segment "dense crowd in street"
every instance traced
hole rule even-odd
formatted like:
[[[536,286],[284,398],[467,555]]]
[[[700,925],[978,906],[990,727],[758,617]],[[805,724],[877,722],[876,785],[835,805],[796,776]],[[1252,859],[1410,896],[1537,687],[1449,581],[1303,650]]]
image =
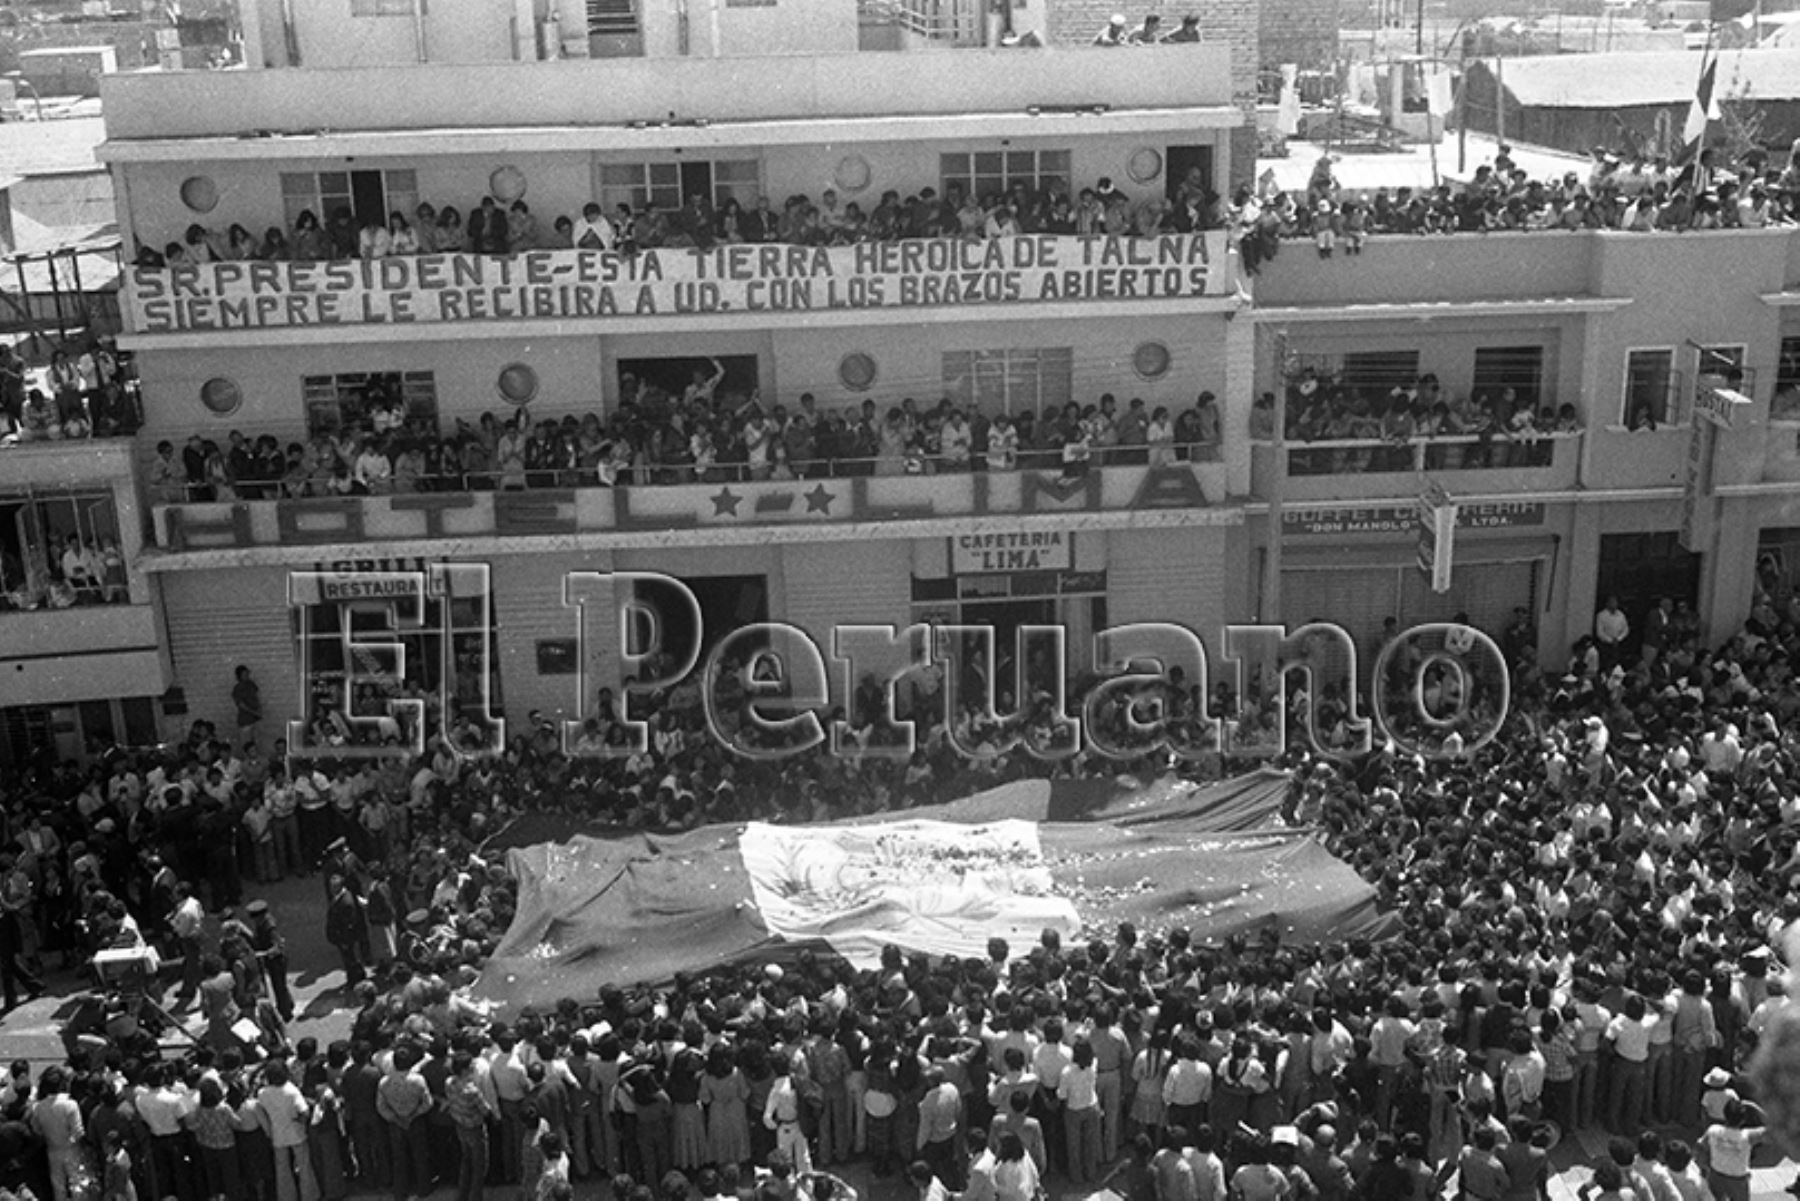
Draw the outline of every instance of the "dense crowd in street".
[[[1447,1187],[1484,1201],[1541,1196],[1551,1143],[1570,1130],[1608,1131],[1611,1155],[1592,1169],[1599,1197],[1746,1197],[1750,1154],[1765,1132],[1745,1064],[1786,997],[1778,932],[1800,912],[1789,884],[1800,859],[1793,716],[1799,709],[1800,601],[1772,583],[1738,635],[1712,649],[1662,607],[1639,623],[1609,607],[1564,674],[1545,673],[1511,630],[1516,707],[1501,737],[1459,762],[1425,762],[1387,748],[1350,764],[1292,745],[1290,819],[1315,826],[1404,919],[1394,940],[1301,946],[1238,937],[1214,946],[1184,929],[1099,931],[1080,945],[991,946],[985,959],[943,962],[893,951],[864,973],[823,957],[701,973],[649,989],[632,980],[497,1019],[466,990],[513,913],[514,885],[480,843],[512,814],[556,808],[650,829],[759,817],[798,823],[930,803],[1048,767],[1019,752],[974,765],[950,747],[929,681],[900,703],[927,723],[911,762],[803,756],[774,765],[736,763],[707,737],[677,689],[654,706],[650,749],[622,761],[567,757],[545,724],[484,760],[437,740],[423,759],[356,766],[262,754],[255,681],[240,675],[235,738],[202,720],[182,746],[109,753],[86,771],[46,761],[7,783],[8,851],[0,861],[0,975],[9,1005],[42,987],[41,958],[155,948],[168,963],[176,1008],[205,1018],[197,1047],[172,1059],[156,1050],[157,1012],[116,989],[98,994],[69,1025],[70,1062],[0,1088],[0,1186],[48,1197],[330,1199],[377,1188],[405,1201],[451,1185],[468,1201],[489,1185],[547,1199],[590,1177],[631,1198],[832,1196],[849,1187],[832,1170],[864,1159],[878,1176],[903,1173],[927,1200],[950,1194],[1031,1201],[1046,1180],[1110,1186],[1134,1201],[1280,1197],[1428,1198]],[[293,1003],[282,936],[253,886],[295,873],[315,876],[355,1017],[350,1038],[322,1048],[288,1036]],[[594,718],[576,751],[621,738],[614,717]],[[1064,773],[1124,769],[1078,758]],[[1204,699],[1179,691],[1176,716]]]

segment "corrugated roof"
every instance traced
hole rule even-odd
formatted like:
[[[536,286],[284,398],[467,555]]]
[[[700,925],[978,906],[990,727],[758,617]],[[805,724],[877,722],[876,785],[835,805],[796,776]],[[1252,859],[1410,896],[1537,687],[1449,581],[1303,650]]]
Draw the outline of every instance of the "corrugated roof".
[[[1526,107],[1597,109],[1689,104],[1693,97],[1702,63],[1699,51],[1531,56],[1505,59],[1501,74],[1505,87],[1517,102]],[[1721,52],[1718,79],[1720,97],[1771,101],[1800,99],[1800,55],[1791,50],[1758,49]]]

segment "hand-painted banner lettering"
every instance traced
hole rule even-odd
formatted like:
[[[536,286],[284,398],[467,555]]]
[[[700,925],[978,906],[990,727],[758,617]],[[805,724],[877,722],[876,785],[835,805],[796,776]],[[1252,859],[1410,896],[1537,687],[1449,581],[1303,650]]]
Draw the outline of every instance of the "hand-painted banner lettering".
[[[131,269],[128,291],[134,330],[141,333],[328,325],[604,318],[639,315],[899,308],[1173,298],[1214,300],[1222,308],[1236,296],[1222,232],[1148,237],[1035,235],[979,242],[939,239],[829,247],[745,245],[649,250],[631,256],[584,250],[539,250],[512,256],[445,254],[334,262],[228,262]]]

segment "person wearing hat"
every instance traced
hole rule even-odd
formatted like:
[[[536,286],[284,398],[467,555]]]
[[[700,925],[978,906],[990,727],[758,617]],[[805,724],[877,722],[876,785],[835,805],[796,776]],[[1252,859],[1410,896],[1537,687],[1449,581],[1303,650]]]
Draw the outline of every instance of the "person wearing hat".
[[[1128,44],[1128,30],[1125,15],[1114,13],[1107,25],[1095,37],[1092,44],[1096,46],[1107,46],[1116,47]]]
[[[367,927],[361,899],[352,891],[345,876],[334,871],[327,876],[327,885],[330,896],[326,918],[326,938],[339,953],[344,967],[346,987],[353,987],[366,977],[362,950],[367,940]]]
[[[288,961],[284,939],[276,925],[267,900],[257,899],[245,908],[249,932],[247,940],[258,961],[278,1012],[285,1023],[291,1021],[296,1010],[288,979]]]

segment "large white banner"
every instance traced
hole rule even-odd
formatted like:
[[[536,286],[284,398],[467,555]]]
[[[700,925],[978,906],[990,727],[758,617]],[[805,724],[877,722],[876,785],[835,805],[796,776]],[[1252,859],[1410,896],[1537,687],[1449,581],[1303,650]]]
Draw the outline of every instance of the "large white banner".
[[[757,906],[771,932],[793,940],[823,939],[858,968],[876,968],[884,944],[937,955],[984,958],[989,937],[1005,937],[1015,948],[1033,945],[1047,926],[1071,941],[1081,925],[1072,903],[1056,895],[1033,821],[1011,820],[984,825],[904,821],[849,827],[790,827],[750,823],[739,842]]]
[[[1232,264],[1222,231],[1149,237],[1031,235],[982,241],[939,239],[818,247],[743,244],[649,250],[633,255],[570,249],[528,251],[511,256],[441,254],[330,262],[223,262],[128,270],[127,301],[135,333],[358,324],[557,320],[694,313],[878,309],[1182,298],[1196,308],[1229,308],[1236,303]]]

